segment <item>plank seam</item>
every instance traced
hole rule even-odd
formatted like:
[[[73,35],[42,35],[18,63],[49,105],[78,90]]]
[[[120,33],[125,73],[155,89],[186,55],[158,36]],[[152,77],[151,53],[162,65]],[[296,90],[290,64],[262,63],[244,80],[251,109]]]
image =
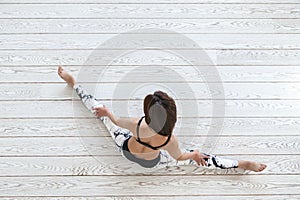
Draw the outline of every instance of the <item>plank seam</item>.
[[[70,17],[56,17],[58,18],[50,17],[38,18],[34,17],[12,18],[8,18],[0,17],[0,20],[24,20],[28,19],[41,20],[45,20],[43,19],[50,20],[56,19],[63,20],[68,20],[72,19],[79,20],[84,20],[88,19],[93,20],[93,19],[98,20],[105,20],[110,19],[108,20],[120,19],[124,20],[129,19],[141,20],[148,19],[146,20],[155,19],[182,19],[182,20],[186,19],[199,20],[216,19],[220,20],[233,19],[251,19],[249,20],[255,19],[259,20],[263,19],[276,20],[280,19],[287,20],[287,19],[290,20],[300,19],[300,18],[292,17],[294,18],[286,18],[266,17],[257,18],[243,17],[237,17],[233,18],[226,17],[222,18],[218,17],[214,18],[199,18],[189,17],[191,18],[185,17],[167,17],[163,18],[161,17],[157,18],[153,17],[152,18],[146,17],[138,17],[134,18],[130,17],[131,18],[121,17],[118,18],[114,17]]]
[[[119,34],[123,32],[121,31],[119,32],[99,32],[87,33],[81,32],[75,33],[57,32],[45,32],[47,33],[41,32],[33,32],[13,33],[15,32],[9,33],[0,33],[0,35],[17,35],[38,34],[42,35],[55,34],[64,34],[68,35],[81,34],[83,35],[88,34]],[[281,32],[276,33],[272,32],[273,33],[267,32],[263,33],[243,32],[221,32],[223,33],[215,32],[191,32],[186,32],[178,31],[177,34],[179,33],[182,34],[219,34],[251,34],[255,35],[264,34],[270,35],[279,34],[286,34],[290,35],[299,34],[299,32],[293,33],[289,33],[285,32],[279,33]],[[150,32],[148,33],[144,33],[147,34],[154,34]],[[127,32],[126,34],[128,34]],[[166,34],[168,34],[167,32]]]
[[[77,3],[66,3],[68,2],[63,3],[59,2],[51,3],[33,3],[35,2],[29,3],[25,3],[21,1],[18,3],[19,2],[9,3],[1,3],[0,1],[0,4],[4,5],[5,4],[9,5],[13,4],[22,5],[28,5],[28,4],[32,5],[41,4],[41,5],[45,4],[47,5],[52,4],[54,5],[59,4],[59,5],[63,4],[67,4],[67,5],[71,4],[78,5],[83,4],[87,5],[92,4],[98,5],[105,4],[103,5],[109,4],[113,4],[130,5],[134,4],[141,5],[145,4],[158,5],[164,4],[167,5],[182,5],[180,4],[188,5],[192,4],[196,5],[200,4],[201,5],[205,4],[210,5],[215,5],[213,4],[220,5],[230,5],[234,4],[241,5],[239,4],[246,5],[252,5],[256,4],[259,5],[263,4],[267,5],[272,4],[272,5],[276,4],[280,5],[285,4],[291,5],[292,4],[296,5],[300,4],[300,3],[259,3],[248,3],[240,2],[234,3],[236,2],[220,3],[212,3],[206,2],[208,3],[196,2],[198,3],[190,2],[184,2],[178,3],[174,2],[170,3],[166,2],[150,3],[144,2],[146,3],[138,2],[127,2],[125,3],[121,2],[113,3],[115,2],[108,3],[104,2],[98,3],[91,3],[87,2]]]
[[[142,177],[168,177],[172,176],[193,177],[201,175],[202,176],[206,175],[208,174],[200,173],[193,174],[191,173],[183,174],[178,173],[170,174],[152,174],[145,172],[133,174],[130,174],[125,172],[125,174],[102,174],[96,175],[98,174],[84,175],[72,175],[68,174],[62,175],[11,175],[1,176],[0,174],[0,178],[37,178],[58,177]],[[300,173],[290,173],[292,174],[286,173],[261,173],[257,174],[243,173],[231,173],[227,174],[209,174],[209,176],[224,176],[228,177],[233,176],[241,176],[245,177],[250,176],[266,176],[270,175],[275,176],[275,175],[286,176],[291,176],[291,175],[295,176],[299,176],[300,174]]]

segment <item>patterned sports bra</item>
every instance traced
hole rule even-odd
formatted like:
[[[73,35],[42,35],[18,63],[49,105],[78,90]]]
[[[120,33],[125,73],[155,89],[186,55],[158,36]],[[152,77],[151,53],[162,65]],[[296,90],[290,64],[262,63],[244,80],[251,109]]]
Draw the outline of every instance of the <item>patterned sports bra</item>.
[[[145,117],[144,115],[139,121],[137,125],[136,131],[137,135],[137,137],[136,141],[145,146],[154,150],[160,150],[158,149],[166,145],[167,145],[168,141],[169,142],[172,135],[172,134],[169,135],[167,140],[162,145],[156,146],[155,147],[149,144],[142,141],[141,140],[139,136],[139,131],[140,125],[142,121]]]

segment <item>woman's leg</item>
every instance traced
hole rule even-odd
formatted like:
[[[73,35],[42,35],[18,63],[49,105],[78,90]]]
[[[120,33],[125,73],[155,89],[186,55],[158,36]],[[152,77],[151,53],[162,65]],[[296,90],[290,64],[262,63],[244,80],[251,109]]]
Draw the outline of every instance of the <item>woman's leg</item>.
[[[203,159],[206,161],[207,165],[206,167],[211,168],[227,169],[236,168],[258,172],[263,171],[267,166],[264,164],[259,163],[250,161],[238,160],[228,158],[220,156],[212,155],[213,154],[208,154],[202,153],[210,157],[209,159],[207,158]],[[196,161],[192,161],[190,162],[194,162]]]
[[[60,77],[68,83],[74,90],[82,101],[85,106],[88,110],[94,114],[95,110],[93,110],[93,108],[98,107],[103,107],[103,105],[84,89],[81,85],[77,84],[73,76],[68,73],[61,67],[58,68],[58,73]],[[131,132],[125,129],[123,129],[119,127],[112,123],[110,119],[106,117],[100,117],[101,121],[102,121],[114,140],[119,150],[123,143],[131,134]]]
[[[238,166],[239,162],[236,160],[226,158],[213,155],[205,154],[206,155],[210,157],[209,159],[207,158],[203,159],[205,160],[207,165],[206,167],[209,168],[218,168],[223,169],[238,168]],[[197,165],[197,164],[194,160],[190,160],[178,161],[174,159],[165,151],[161,151],[161,161],[158,165],[162,166],[163,165],[171,166],[174,165],[178,166],[179,165]],[[188,152],[192,152],[194,150],[189,150],[187,149],[184,151]]]
[[[217,169],[215,168],[222,169],[228,169],[237,168],[258,172],[263,171],[267,166],[264,164],[259,163],[250,161],[238,160],[228,158],[214,155],[210,154],[207,154],[203,153],[211,158],[207,159],[209,158],[204,159],[206,162],[207,166],[203,166],[210,169]],[[194,160],[178,161],[172,158],[166,151],[162,150],[161,153],[161,160],[156,167],[161,167],[159,168],[171,166],[194,165],[198,165],[197,164]],[[187,148],[186,152],[190,152],[194,150],[188,150]]]

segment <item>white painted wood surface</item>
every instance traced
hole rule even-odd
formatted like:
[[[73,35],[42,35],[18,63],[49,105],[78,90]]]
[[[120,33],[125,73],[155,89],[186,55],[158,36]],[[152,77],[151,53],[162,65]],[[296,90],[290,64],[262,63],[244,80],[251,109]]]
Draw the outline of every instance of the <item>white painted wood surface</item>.
[[[297,66],[276,66],[276,70],[274,70],[274,66],[262,66],[260,65],[250,66],[242,65],[243,71],[240,66],[216,66],[222,83],[227,83],[225,82],[248,83],[279,83],[283,82],[292,83],[297,83],[300,79],[300,68]],[[79,82],[93,83],[98,82],[105,83],[112,82],[110,83],[123,82],[122,77],[131,70],[137,70],[144,76],[139,76],[129,82],[131,83],[138,82],[142,82],[146,79],[151,83],[151,77],[155,76],[155,77],[160,78],[161,82],[166,82],[166,77],[161,75],[161,73],[154,73],[153,66],[149,67],[150,66],[112,66],[104,72],[106,76],[102,76],[98,81],[99,74],[92,72],[95,71],[105,69],[105,66],[66,66],[69,71],[77,78],[81,70],[87,71],[91,78],[84,80],[79,80]],[[36,66],[30,66],[19,65],[7,67],[7,66],[0,67],[0,83],[37,83],[35,82],[44,83],[64,83],[57,75],[57,65],[49,66],[44,66],[40,65]],[[161,66],[156,68],[164,72],[171,68],[185,78],[190,82],[209,82],[212,75],[209,71],[202,70],[202,66],[198,67],[202,72],[200,80],[199,76],[191,66]],[[174,75],[169,75],[167,79],[173,79]]]
[[[159,19],[166,18],[193,18],[191,19],[199,18],[203,19],[208,18],[298,18],[299,12],[300,4],[275,4],[271,6],[268,4],[261,4],[258,6],[255,4],[249,4],[246,6],[242,4],[223,4],[219,5],[211,4],[164,4],[159,4],[79,4],[68,4],[67,8],[62,6],[58,6],[54,4],[22,4],[24,5],[12,4],[2,5],[2,9],[0,11],[1,18],[45,18],[49,19],[58,18],[89,18],[111,19],[109,18],[118,19],[133,19],[137,18],[141,19],[145,18],[148,19],[151,14],[153,19],[157,18]]]
[[[236,18],[238,19],[134,19],[130,20],[126,19],[59,19],[0,19],[1,24],[0,33],[13,34],[21,33],[22,34],[36,33],[43,34],[57,34],[66,33],[70,34],[79,33],[83,34],[92,33],[115,34],[125,32],[131,30],[142,29],[159,28],[182,33],[204,34],[217,33],[222,33],[235,34],[246,33],[251,34],[262,33],[266,34],[285,33],[291,34],[300,33],[300,26],[299,28],[300,21],[298,18],[292,19],[242,19]]]
[[[260,200],[299,199],[300,165],[300,102],[300,0],[294,0],[131,0],[0,0],[0,199],[172,199],[198,199],[212,200],[219,199]],[[247,159],[266,163],[269,167],[259,174],[240,170],[209,170],[192,166],[171,167],[163,170],[147,170],[122,158],[115,148],[103,125],[88,112],[71,90],[59,78],[56,71],[58,65],[62,65],[76,77],[80,78],[79,82],[97,98],[120,115],[128,115],[123,103],[129,102],[131,115],[142,115],[142,99],[148,93],[158,89],[176,88],[178,94],[174,96],[179,107],[179,117],[174,132],[181,142],[181,147],[192,146],[202,148],[207,141],[217,142],[217,146],[208,147],[213,153],[237,159]],[[144,45],[151,47],[151,43],[162,36],[155,31],[138,35],[143,39],[136,40],[138,36],[127,34],[127,40],[100,46],[105,41],[124,32],[147,28],[159,28],[174,31],[160,45],[173,51],[194,52],[201,50],[209,54],[213,63],[204,61],[197,66],[202,71],[201,78],[187,62],[172,53],[151,48],[134,52],[116,59],[103,76],[99,75],[114,54]],[[225,102],[225,113],[222,133],[216,132],[218,125],[212,120],[222,116],[212,115],[212,102]],[[146,83],[151,84],[131,94],[114,94],[116,87],[127,88]],[[182,43],[175,32],[182,34],[195,42],[193,46]],[[121,79],[135,69],[140,75],[130,80]],[[215,65],[221,79],[215,79],[211,71],[204,70]],[[221,83],[224,88],[224,97],[220,88],[209,91],[206,84],[216,86]],[[97,56],[86,64],[86,60],[95,48],[99,48]],[[192,103],[197,103],[199,112],[194,113],[195,107],[181,107]],[[165,76],[170,69],[181,75],[181,80],[173,74]],[[80,76],[83,70],[90,75],[87,79]],[[187,92],[186,83],[192,90]]]
[[[176,0],[176,2],[175,2],[171,0],[103,0],[100,4],[105,4],[109,3],[110,4],[115,3],[113,4],[126,3],[136,3],[140,4],[159,3],[163,3],[176,4],[174,3],[189,4],[191,3],[196,4],[227,4],[233,3],[252,4],[262,4],[260,3],[267,4],[291,4],[299,3],[299,1],[297,0],[249,0],[246,2],[242,0],[228,0],[225,2],[222,0]],[[74,3],[84,4],[99,3],[99,0],[63,0],[65,1],[57,0],[1,0],[0,3],[3,4],[10,4],[27,3],[48,4],[52,3],[59,4],[76,4]]]
[[[178,176],[174,175],[170,176],[141,176],[137,175],[135,176],[77,176],[33,177],[29,178],[19,177],[0,177],[1,183],[5,182],[1,187],[3,192],[9,196],[15,196],[18,191],[22,191],[25,196],[44,196],[49,194],[49,189],[54,196],[59,196],[62,192],[67,196],[89,196],[92,194],[95,196],[138,196],[146,193],[151,196],[156,195],[180,195],[185,192],[188,185],[189,195],[216,195],[220,196],[225,195],[241,195],[245,193],[250,193],[253,195],[273,195],[285,193],[287,185],[295,185],[289,188],[289,195],[298,194],[299,188],[299,181],[294,179],[295,175],[267,175],[235,176],[231,178],[226,175],[210,176],[212,175],[190,176]],[[216,181],[218,184],[219,190],[216,192]],[[166,187],[173,188],[167,191]],[[198,188],[205,188],[205,190],[201,190]],[[162,182],[165,187],[161,187]],[[128,190],[123,189],[128,187]],[[23,184],[17,184],[21,182]]]
[[[219,99],[234,100],[244,99],[245,100],[281,100],[284,95],[286,100],[295,100],[300,99],[300,83],[223,83],[224,91],[224,97],[222,96],[223,92],[217,88],[212,91],[208,90],[207,83],[189,83],[188,85],[191,90],[187,92],[187,83],[166,83],[162,86],[156,86],[156,90],[162,90],[167,91],[166,85],[168,87],[174,86],[180,95],[173,98],[176,99],[183,99],[190,100],[194,99],[203,100]],[[25,84],[19,83],[8,83],[4,84],[1,84],[0,93],[0,100],[53,100],[51,99],[60,100],[72,100],[72,96],[73,90],[62,83],[58,84],[54,83],[44,83],[40,84],[32,83]],[[99,100],[128,100],[128,95],[127,93],[116,95],[114,94],[114,90],[119,87],[124,88],[131,88],[136,86],[145,82],[125,83],[82,83],[81,85],[85,88]],[[137,91],[136,93],[131,95],[132,100],[142,100],[146,94],[153,92],[153,86],[148,86]],[[73,100],[78,100],[80,99],[74,96]],[[210,83],[213,85],[217,85],[219,83]],[[257,90],[257,88],[262,88],[261,90]],[[154,84],[156,82],[150,81]]]
[[[169,34],[170,38],[162,42],[163,45],[179,49],[255,49],[300,49],[300,39],[299,35],[292,36],[289,34],[273,34],[271,38],[269,34],[242,34],[182,34],[191,39],[197,43],[199,47],[189,45],[173,39],[179,36],[173,34]],[[45,34],[41,35],[37,34],[19,34],[15,35],[0,35],[0,50],[21,49],[35,50],[48,49],[67,49],[90,50],[97,48],[105,48],[110,50],[111,46],[105,45],[105,41],[113,37],[117,36],[117,34]],[[153,38],[159,38],[163,34],[155,33],[153,34],[135,34],[137,35],[124,34],[129,39],[113,44],[115,49],[126,49],[135,48],[138,44],[146,44],[151,45]],[[138,43],[136,38],[138,36],[143,38],[142,42]],[[18,44],[22,43],[22,45]]]
[[[292,4],[299,3],[299,1],[297,0],[253,0],[245,2],[244,0],[228,0],[225,2],[222,0],[176,0],[176,2],[175,2],[171,0],[104,0],[100,2],[102,3],[100,4],[106,4],[133,3],[143,4],[160,3],[166,3],[173,4],[177,3],[184,4],[192,4],[190,3],[197,4],[229,4],[233,3],[244,4],[276,4],[287,4],[294,3]],[[99,3],[99,0],[63,0],[65,1],[57,0],[1,0],[0,3],[3,4],[14,4],[27,3],[36,4],[34,3],[41,4],[53,4],[51,3],[60,4],[84,4]]]
[[[1,119],[0,137],[39,137],[37,136],[46,137],[65,137],[63,136],[77,137],[83,134],[86,136],[109,136],[108,134],[98,121],[93,118],[80,119],[56,117],[56,119],[48,118],[45,119],[41,118],[34,118],[30,119],[26,118],[21,118],[17,121],[14,119]],[[251,136],[255,137],[260,136],[272,136],[299,135],[298,129],[300,124],[300,120],[297,118],[255,118],[244,117],[240,118],[225,118],[221,136]],[[202,136],[206,136],[210,127],[213,129],[217,124],[211,124],[211,118],[199,118],[196,125],[194,119],[186,119],[184,124],[176,124],[176,130],[182,127],[181,131],[176,131],[176,135],[186,135],[184,136],[193,135],[192,131],[195,127],[198,131],[197,135]],[[212,132],[211,135],[219,135],[219,134]]]
[[[127,65],[131,66],[152,65],[189,65],[186,60],[179,57],[174,53],[170,52],[154,50],[143,50],[137,51],[127,54],[120,58],[115,58],[116,55],[120,54],[125,50],[116,50],[111,50],[43,50],[39,51],[35,50],[4,50],[0,51],[0,61],[4,66],[27,65],[61,65],[59,64],[68,65],[105,65],[111,62],[111,65]],[[197,64],[201,66],[214,65],[271,65],[275,66],[279,65],[297,65],[299,62],[300,50],[227,50],[205,50],[206,54],[210,57],[210,60],[204,59],[199,60]],[[179,50],[175,53],[193,53],[193,50]],[[196,60],[190,60],[192,61],[196,62]]]

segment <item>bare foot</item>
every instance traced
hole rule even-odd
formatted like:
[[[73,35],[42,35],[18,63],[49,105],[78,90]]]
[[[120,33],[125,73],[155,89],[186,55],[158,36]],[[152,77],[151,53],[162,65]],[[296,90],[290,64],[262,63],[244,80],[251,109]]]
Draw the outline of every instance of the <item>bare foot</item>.
[[[73,87],[75,83],[75,80],[73,76],[68,73],[60,66],[58,68],[58,75],[71,86]]]
[[[242,169],[250,170],[256,172],[260,172],[264,170],[267,166],[264,164],[259,163],[255,162],[247,161],[239,161],[239,168],[244,168]]]

